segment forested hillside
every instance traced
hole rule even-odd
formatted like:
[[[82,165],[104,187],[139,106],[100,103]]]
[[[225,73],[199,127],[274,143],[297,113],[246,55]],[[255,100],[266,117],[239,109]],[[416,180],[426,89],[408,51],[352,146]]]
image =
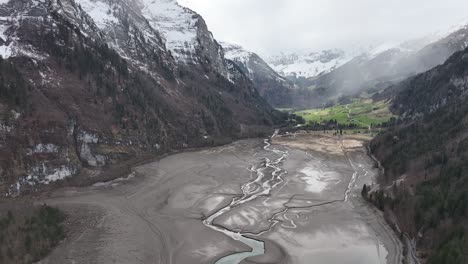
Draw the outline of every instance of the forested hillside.
[[[433,264],[447,264],[468,263],[468,100],[467,96],[468,86],[468,49],[454,55],[444,64],[393,87],[397,92],[392,109],[402,117],[398,124],[376,138],[371,145],[372,151],[381,162],[385,170],[383,182],[388,188],[384,195],[375,195],[374,198],[379,206],[385,210],[390,221],[395,221],[401,229],[417,240],[422,258]]]

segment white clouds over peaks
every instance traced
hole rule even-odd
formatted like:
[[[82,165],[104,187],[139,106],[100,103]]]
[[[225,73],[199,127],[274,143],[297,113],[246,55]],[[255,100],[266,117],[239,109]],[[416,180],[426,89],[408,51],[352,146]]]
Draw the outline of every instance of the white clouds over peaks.
[[[398,42],[423,36],[429,33],[447,28],[468,16],[468,0],[410,0],[355,0],[351,1],[343,0],[179,0],[180,3],[194,10],[203,16],[217,39],[239,44],[251,50],[265,54],[277,53],[286,50],[290,51],[299,50],[314,50],[334,48],[346,48],[350,46]]]

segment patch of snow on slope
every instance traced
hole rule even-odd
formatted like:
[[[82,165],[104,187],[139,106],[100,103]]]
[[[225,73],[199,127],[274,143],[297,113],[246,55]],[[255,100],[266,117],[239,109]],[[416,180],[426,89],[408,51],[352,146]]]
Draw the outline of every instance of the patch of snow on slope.
[[[75,173],[75,170],[64,165],[57,167],[50,167],[46,166],[43,162],[42,165],[33,167],[29,175],[24,178],[21,182],[25,183],[26,182],[33,186],[36,183],[49,184],[49,183],[64,179],[71,176]]]
[[[11,0],[0,0],[0,5],[6,4]]]
[[[13,52],[10,46],[2,45],[4,46],[0,46],[0,57],[1,55],[3,59],[6,59],[12,56]]]
[[[11,41],[10,43],[6,42],[4,45],[0,46],[0,54],[4,60],[5,59],[12,57],[18,57],[23,56],[38,60],[44,60],[47,56],[48,55],[38,53],[33,46],[29,45],[24,45],[19,43],[15,41]]]
[[[66,166],[61,166],[55,170],[50,174],[45,176],[41,183],[45,184],[49,184],[49,183],[58,181],[72,176],[75,174],[75,170],[70,168]]]
[[[139,0],[143,3],[143,8],[142,12],[145,18],[149,21],[151,26],[161,32],[166,40],[166,48],[171,51],[174,57],[179,61],[185,62],[190,60],[192,52],[194,51],[197,46],[197,28],[198,16],[192,11],[179,5],[175,0]]]
[[[44,144],[40,143],[33,148],[27,151],[27,155],[39,154],[43,154],[58,153],[59,147],[53,144]]]
[[[10,26],[5,23],[7,23],[6,18],[2,18],[0,22],[0,36],[3,41],[4,45],[0,46],[0,54],[4,59],[8,58],[12,56],[13,52],[11,48],[11,45],[9,45],[8,40],[8,36],[6,33],[9,27]],[[5,3],[0,3],[3,4]]]
[[[238,45],[222,42],[221,44],[224,50],[225,54],[225,58],[232,60],[240,61],[240,62],[244,63],[248,62],[253,53],[245,50],[240,46]]]
[[[40,165],[32,168],[27,176],[22,177],[14,184],[10,186],[9,190],[6,194],[6,196],[15,197],[19,196],[24,188],[24,187],[28,187],[35,186],[39,184],[48,184],[68,178],[73,176],[78,172],[75,168],[65,165],[54,167],[49,167],[43,163]]]
[[[77,3],[81,5],[82,9],[93,19],[95,23],[100,29],[104,29],[109,24],[117,23],[118,19],[114,16],[110,6],[105,3],[100,1],[86,0],[76,0]]]

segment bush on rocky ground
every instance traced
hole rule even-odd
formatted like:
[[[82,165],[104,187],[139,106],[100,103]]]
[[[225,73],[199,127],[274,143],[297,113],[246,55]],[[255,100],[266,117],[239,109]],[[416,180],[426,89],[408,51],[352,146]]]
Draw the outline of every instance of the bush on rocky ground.
[[[63,225],[66,216],[58,209],[45,205],[38,207],[33,207],[32,210],[17,212],[9,210],[6,212],[0,212],[0,263],[31,263],[39,260],[47,255],[53,247],[55,247],[65,236]]]

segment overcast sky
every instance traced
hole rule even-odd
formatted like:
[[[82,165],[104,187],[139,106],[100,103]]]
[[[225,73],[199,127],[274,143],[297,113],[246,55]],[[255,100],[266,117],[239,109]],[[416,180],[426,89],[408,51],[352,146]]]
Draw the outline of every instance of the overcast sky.
[[[444,30],[463,21],[468,22],[468,0],[177,0],[182,4],[194,10],[203,16],[207,22],[209,28],[214,34],[216,39],[229,42],[240,44],[246,48],[264,55],[274,54],[283,51],[318,50],[332,48],[344,48],[387,43],[397,43],[405,40],[423,36],[433,32]]]

